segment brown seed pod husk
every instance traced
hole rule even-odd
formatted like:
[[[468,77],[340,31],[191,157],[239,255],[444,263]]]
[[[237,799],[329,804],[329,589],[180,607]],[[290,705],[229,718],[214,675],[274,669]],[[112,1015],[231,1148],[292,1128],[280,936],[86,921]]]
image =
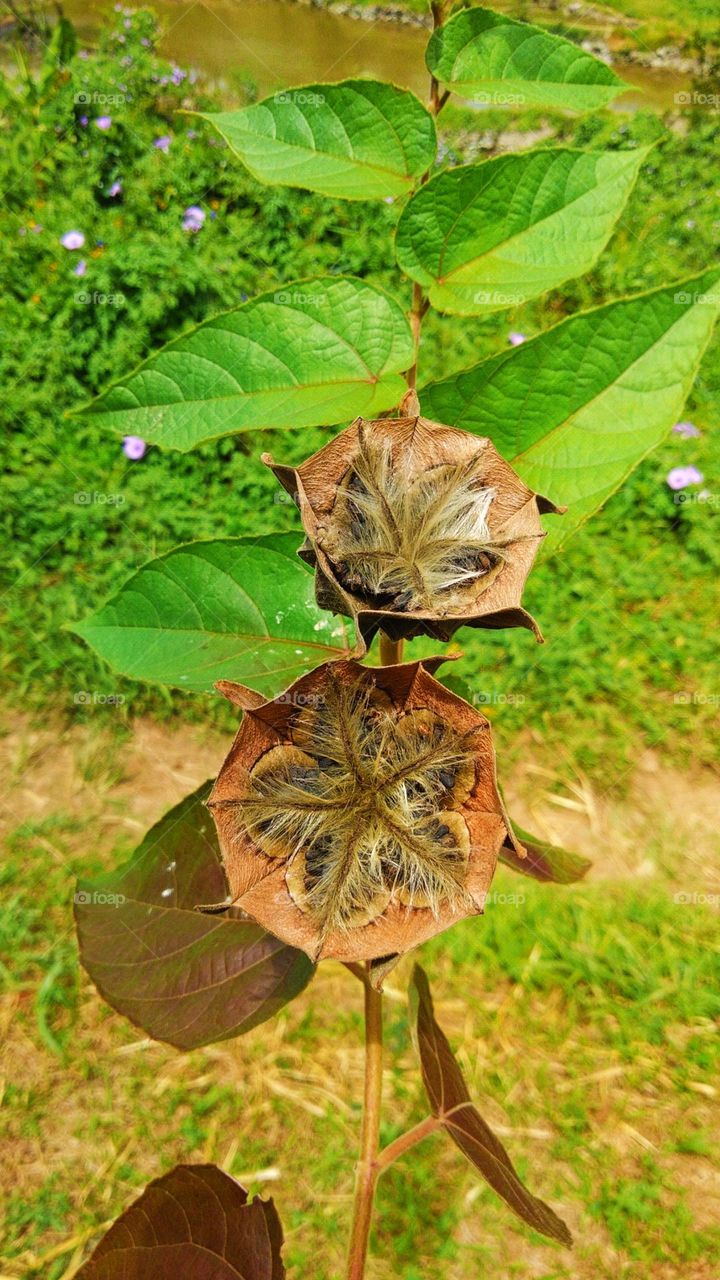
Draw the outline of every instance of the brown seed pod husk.
[[[422,418],[416,393],[411,390],[402,402],[399,418],[358,419],[296,469],[279,465],[267,454],[262,457],[299,507],[306,537],[299,554],[316,569],[316,596],[320,606],[354,619],[364,645],[381,629],[393,640],[426,635],[448,642],[460,626],[496,628],[524,626],[542,640],[539,626],[521,604],[522,591],[543,536],[540,514],[563,510],[529,489],[487,439]]]
[[[304,949],[312,959],[373,960],[400,955],[466,916],[481,913],[503,841],[514,838],[497,788],[494,751],[488,719],[432,677],[441,659],[370,669],[350,660],[325,664],[300,679],[274,701],[264,702],[244,687],[224,680],[217,687],[246,713],[208,802],[216,824],[233,903],[286,943]]]

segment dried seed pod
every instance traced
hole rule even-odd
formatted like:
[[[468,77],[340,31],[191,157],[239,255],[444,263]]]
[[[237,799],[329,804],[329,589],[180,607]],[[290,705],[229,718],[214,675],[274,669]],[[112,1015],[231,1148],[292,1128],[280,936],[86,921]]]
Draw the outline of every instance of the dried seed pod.
[[[521,606],[521,592],[543,535],[539,514],[562,510],[529,489],[486,439],[423,419],[415,391],[408,392],[400,408],[401,417],[368,421],[360,418],[297,469],[276,465],[268,454],[262,457],[299,506],[307,539],[299,553],[316,568],[316,592],[319,605],[354,618],[366,644],[380,628],[394,640],[424,634],[446,641],[463,625],[495,628],[524,625],[542,639],[537,623]]]
[[[326,664],[300,679],[276,700],[267,703],[241,685],[221,681],[218,688],[247,712],[210,797],[233,902],[271,932],[317,959],[369,960],[401,953],[466,916],[481,912],[502,843],[513,836],[496,785],[494,752],[488,720],[432,677],[437,660],[371,669],[349,660]]]

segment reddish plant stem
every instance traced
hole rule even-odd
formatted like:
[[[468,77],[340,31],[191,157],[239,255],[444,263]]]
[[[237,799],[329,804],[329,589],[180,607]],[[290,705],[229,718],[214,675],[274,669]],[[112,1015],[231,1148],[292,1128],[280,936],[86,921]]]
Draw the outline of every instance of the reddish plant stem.
[[[382,1082],[382,995],[370,985],[369,979],[365,985],[365,1082],[360,1157],[357,1169],[352,1228],[347,1271],[348,1280],[363,1280],[369,1240],[374,1195],[378,1172],[377,1160],[379,1140]],[[367,967],[369,978],[369,961]]]
[[[378,1174],[382,1173],[387,1167],[417,1143],[442,1127],[442,1121],[437,1117],[431,1115],[386,1146],[378,1155],[376,1163]]]
[[[357,1170],[347,1274],[347,1280],[363,1280],[367,1256],[376,1183],[380,1172],[401,1154],[434,1130],[438,1123],[435,1117],[430,1117],[379,1152],[379,1140],[382,1086],[382,995],[370,984],[370,961],[363,970],[357,965],[346,965],[354,974],[364,980],[365,1014],[365,1082],[360,1154]],[[422,320],[430,304],[420,285],[414,284],[410,321],[415,354],[414,363],[405,375],[409,387],[416,387],[417,358]],[[381,666],[397,665],[403,659],[403,640],[394,641],[381,630],[379,640],[379,653]],[[435,118],[447,99],[448,93],[440,94],[438,82],[431,77],[429,110]],[[446,6],[445,0],[433,0],[432,9],[434,28],[443,24]],[[428,181],[429,170],[421,179],[421,185]]]
[[[404,375],[409,388],[416,388],[418,355],[422,320],[429,307],[429,301],[420,284],[414,282],[411,308],[409,315],[414,351],[414,362]],[[439,84],[435,77],[431,75],[428,110],[435,119],[449,97],[449,91],[444,91],[441,95]],[[431,4],[434,30],[444,23],[446,5],[443,0]],[[420,186],[424,185],[429,179],[431,171],[427,170],[420,179]]]

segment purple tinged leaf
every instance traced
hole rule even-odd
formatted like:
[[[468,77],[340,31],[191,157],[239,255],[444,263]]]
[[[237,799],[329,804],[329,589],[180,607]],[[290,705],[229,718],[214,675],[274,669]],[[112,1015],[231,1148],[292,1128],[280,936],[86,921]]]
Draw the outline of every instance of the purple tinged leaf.
[[[526,858],[521,858],[508,837],[499,853],[499,861],[517,872],[542,882],[552,882],[560,884],[570,884],[582,879],[592,865],[591,861],[581,855],[553,845],[530,834],[513,822],[512,827],[517,839],[526,851]]]
[[[249,1200],[243,1186],[213,1165],[180,1165],[149,1185],[140,1197],[117,1219],[78,1274],[77,1280],[176,1280],[185,1275],[196,1280],[284,1280],[285,1271],[280,1252],[283,1241],[282,1229],[273,1201]]]
[[[410,990],[411,1025],[420,1060],[424,1085],[433,1113],[462,1152],[509,1207],[525,1222],[539,1232],[568,1246],[572,1245],[572,1237],[566,1225],[549,1206],[532,1195],[521,1182],[504,1147],[485,1122],[471,1101],[464,1079],[447,1039],[435,1019],[427,976],[419,965],[414,966]]]
[[[186,1050],[242,1034],[271,1017],[307,985],[315,969],[304,953],[284,944],[235,908],[220,915],[199,913],[197,906],[226,901],[227,886],[220,861],[214,824],[204,804],[212,786],[209,781],[171,810],[148,832],[129,863],[88,883],[80,883],[74,901],[81,960],[100,993],[111,1006],[152,1037]]]

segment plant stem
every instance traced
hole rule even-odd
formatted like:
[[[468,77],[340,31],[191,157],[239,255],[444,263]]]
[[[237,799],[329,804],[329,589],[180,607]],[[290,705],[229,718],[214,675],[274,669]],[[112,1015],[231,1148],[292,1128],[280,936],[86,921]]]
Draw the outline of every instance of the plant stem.
[[[416,388],[418,355],[422,320],[429,307],[429,301],[420,284],[414,282],[411,309],[409,315],[414,351],[414,362],[404,375],[409,388]],[[435,77],[431,75],[428,111],[436,118],[449,96],[449,91],[440,94],[440,86]],[[443,24],[445,17],[445,0],[438,0],[431,4],[434,31]],[[429,168],[420,178],[420,186],[424,185],[430,178]]]
[[[376,1162],[378,1175],[414,1145],[442,1127],[442,1123],[437,1116],[429,1116],[386,1146],[379,1154]]]
[[[348,1261],[347,1280],[363,1280],[369,1239],[374,1194],[378,1173],[377,1157],[379,1144],[382,1080],[382,995],[370,985],[369,979],[365,986],[365,1083],[360,1156],[357,1170],[352,1229]]]
[[[380,631],[379,644],[380,665],[385,666],[395,665],[402,662],[403,650],[403,640],[394,641],[382,631]]]

